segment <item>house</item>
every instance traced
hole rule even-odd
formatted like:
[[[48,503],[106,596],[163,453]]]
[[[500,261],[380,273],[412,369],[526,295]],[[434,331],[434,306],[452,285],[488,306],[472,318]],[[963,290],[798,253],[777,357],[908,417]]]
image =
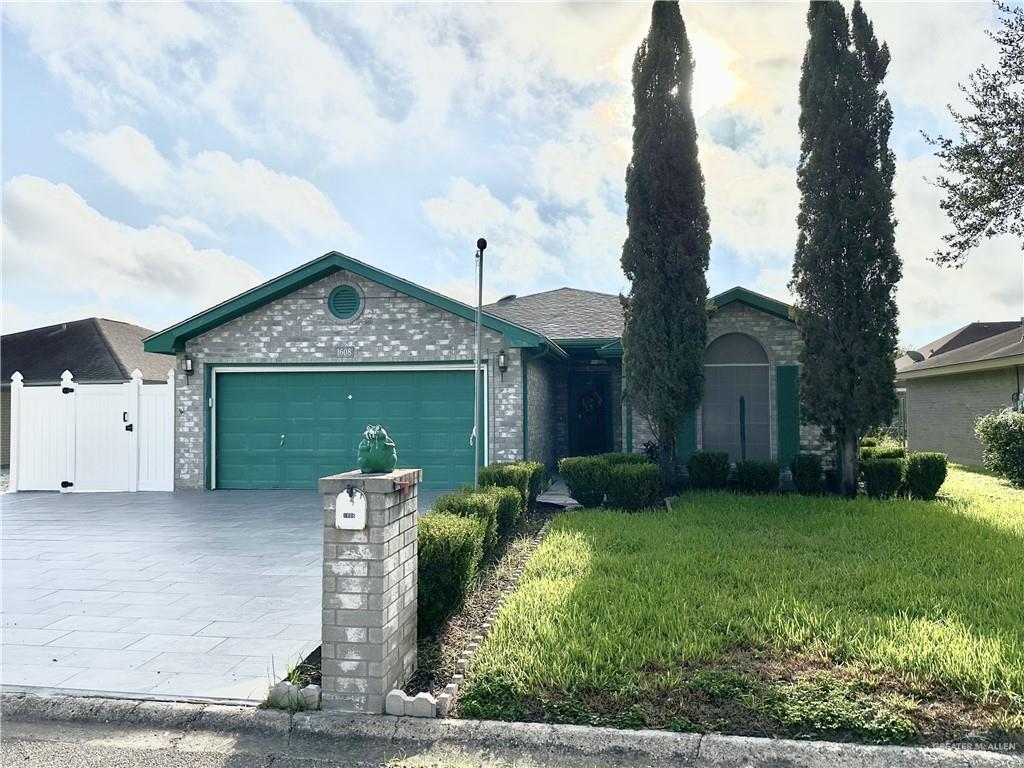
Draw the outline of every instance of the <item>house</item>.
[[[474,308],[334,251],[145,339],[146,351],[177,356],[176,486],[180,488],[310,488],[318,478],[353,466],[361,433],[367,424],[382,423],[396,440],[400,465],[423,467],[425,488],[450,489],[472,481]],[[478,445],[482,463],[530,458],[551,465],[564,455],[640,450],[652,432],[622,392],[622,314],[618,296],[564,288],[528,296],[509,296],[484,308],[482,319],[482,435]],[[707,353],[707,394],[704,404],[680,430],[679,458],[698,448],[728,450],[734,458],[777,458],[784,463],[797,449],[823,449],[817,430],[800,426],[797,394],[799,338],[787,305],[738,287],[714,298]]]
[[[952,461],[972,465],[982,464],[982,446],[975,436],[974,426],[979,416],[1008,407],[1021,407],[1021,389],[1024,378],[1024,321],[971,323],[897,360],[897,385],[904,390],[908,449],[916,451],[938,451],[946,453]]]
[[[130,381],[132,370],[139,368],[145,380],[164,381],[169,367],[166,356],[144,352],[142,340],[154,332],[149,329],[123,322],[94,317],[3,335],[0,339],[0,453],[0,464],[8,466],[10,458],[11,375],[20,371],[26,386],[60,384],[63,371],[70,370],[78,383],[112,383]]]

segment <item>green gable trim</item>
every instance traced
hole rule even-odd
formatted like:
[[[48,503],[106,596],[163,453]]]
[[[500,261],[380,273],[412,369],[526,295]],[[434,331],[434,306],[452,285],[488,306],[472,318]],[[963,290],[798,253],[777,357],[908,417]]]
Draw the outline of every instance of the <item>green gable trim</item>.
[[[714,309],[720,309],[729,304],[739,302],[794,323],[792,315],[793,308],[788,304],[737,286],[709,299]]]
[[[776,367],[776,391],[777,397],[778,463],[784,467],[788,466],[794,454],[799,452],[800,445],[799,388],[799,365],[781,365]]]
[[[182,350],[186,341],[334,273],[345,270],[422,301],[432,306],[470,321],[475,321],[477,312],[474,308],[337,252],[331,252],[145,339],[144,348],[147,352],[174,354]],[[484,312],[482,316],[482,326],[504,335],[507,344],[511,347],[546,347],[564,358],[565,352],[542,335]]]

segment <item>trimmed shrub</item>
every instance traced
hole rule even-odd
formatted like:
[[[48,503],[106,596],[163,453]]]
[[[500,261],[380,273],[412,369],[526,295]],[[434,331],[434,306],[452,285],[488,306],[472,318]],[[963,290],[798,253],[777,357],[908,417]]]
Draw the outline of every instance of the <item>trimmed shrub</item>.
[[[522,500],[519,491],[515,488],[500,486],[492,486],[481,489],[486,493],[494,497],[496,503],[497,529],[497,535],[502,538],[509,536],[516,528],[522,514]]]
[[[536,507],[537,498],[545,490],[547,479],[547,468],[542,462],[528,461],[519,462],[519,464],[528,470],[528,482],[527,511],[533,511]]]
[[[481,486],[511,487],[517,489],[521,493],[523,512],[532,511],[535,507],[537,498],[544,490],[547,474],[545,465],[541,462],[524,461],[518,462],[493,463],[479,470],[478,480]]]
[[[484,527],[478,520],[455,515],[433,512],[421,516],[418,521],[418,626],[421,634],[433,634],[450,615],[460,608],[472,587],[477,569],[482,558]]]
[[[636,510],[657,505],[663,498],[659,467],[646,461],[640,462],[628,461],[610,465],[608,480],[608,504],[628,510]]]
[[[473,491],[470,487],[453,494],[442,495],[435,500],[433,508],[435,512],[445,514],[452,514],[463,517],[474,518],[480,521],[483,527],[483,551],[485,556],[492,552],[497,542],[497,518],[498,502],[495,496],[489,493]]]
[[[906,487],[912,497],[927,500],[933,500],[947,476],[947,457],[944,453],[932,452],[919,452],[910,454],[906,461],[905,478]]]
[[[741,460],[736,463],[738,485],[740,490],[747,493],[768,493],[778,490],[779,484],[779,465],[772,461],[750,460]]]
[[[696,489],[723,489],[727,487],[730,473],[730,463],[728,454],[724,452],[697,451],[690,456],[687,466],[690,485]]]
[[[626,453],[616,452],[610,453],[600,454],[598,458],[602,458],[612,465],[631,464],[646,464],[651,463],[647,457],[642,453]]]
[[[861,463],[861,470],[864,480],[867,494],[874,498],[886,498],[896,495],[902,487],[905,469],[906,460],[901,458],[879,458],[867,460]]]
[[[880,445],[860,448],[859,457],[861,461],[867,461],[875,459],[900,459],[905,458],[906,452],[904,448],[890,444],[886,445]]]
[[[1016,411],[1010,408],[981,417],[975,424],[975,433],[984,446],[983,458],[984,466],[1017,487],[1024,487],[1024,411]]]
[[[598,456],[565,457],[559,461],[559,470],[569,489],[570,495],[584,507],[595,507],[601,505],[607,492],[611,465],[604,459]]]
[[[860,441],[860,447],[873,447],[878,446],[879,442],[878,438],[872,437],[863,437]]]
[[[478,475],[479,486],[510,487],[515,488],[520,494],[522,507],[524,511],[529,508],[530,488],[530,469],[522,462],[507,462],[503,463],[493,463],[481,468]]]
[[[799,493],[803,495],[813,495],[821,492],[822,462],[820,455],[808,453],[798,453],[792,457],[790,465],[793,481]]]

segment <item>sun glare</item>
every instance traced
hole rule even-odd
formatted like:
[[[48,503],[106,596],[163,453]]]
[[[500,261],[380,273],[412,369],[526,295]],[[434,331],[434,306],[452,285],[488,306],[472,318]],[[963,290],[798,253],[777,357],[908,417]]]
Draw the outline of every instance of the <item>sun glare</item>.
[[[717,107],[724,106],[732,102],[738,97],[741,84],[740,78],[732,71],[731,64],[737,57],[736,53],[730,48],[707,36],[691,28],[689,36],[695,63],[695,71],[692,95],[692,104],[695,115],[699,117]],[[632,75],[632,66],[637,43],[631,42],[620,49],[615,58],[615,70],[628,83]]]

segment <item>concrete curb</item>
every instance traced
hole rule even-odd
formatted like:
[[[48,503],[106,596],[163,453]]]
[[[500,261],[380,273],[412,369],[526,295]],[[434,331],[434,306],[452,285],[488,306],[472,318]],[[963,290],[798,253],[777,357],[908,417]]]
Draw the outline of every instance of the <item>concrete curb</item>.
[[[849,765],[861,768],[962,768],[1024,766],[1024,753],[986,751],[975,748],[897,747],[649,731],[636,731],[566,725],[338,714],[327,712],[300,712],[293,715],[283,711],[209,704],[158,702],[22,693],[0,694],[0,713],[5,721],[27,722],[88,723],[197,732],[255,735],[278,740],[292,749],[302,750],[319,742],[371,745],[397,753],[445,748],[521,763],[660,765],[699,766],[703,768],[826,768]]]

